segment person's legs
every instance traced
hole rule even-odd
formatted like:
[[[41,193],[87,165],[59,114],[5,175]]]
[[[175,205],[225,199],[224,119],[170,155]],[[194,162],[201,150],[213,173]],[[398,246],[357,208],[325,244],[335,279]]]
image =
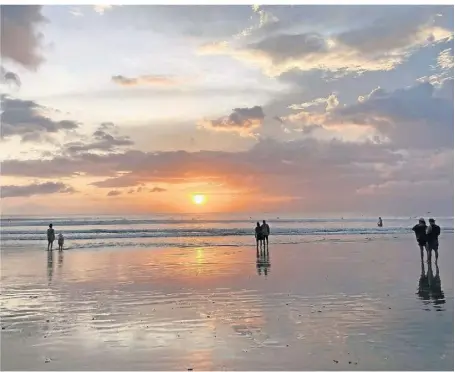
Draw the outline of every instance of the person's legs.
[[[269,243],[268,240],[268,235],[265,235],[265,243],[267,244],[267,248]]]
[[[423,262],[424,252],[424,246],[420,244],[419,244],[421,259]]]
[[[431,262],[431,249],[432,251],[430,244],[428,243],[426,244],[427,256],[427,261],[430,262]]]
[[[434,247],[435,255],[435,262],[439,261],[438,260],[438,247],[436,246]]]

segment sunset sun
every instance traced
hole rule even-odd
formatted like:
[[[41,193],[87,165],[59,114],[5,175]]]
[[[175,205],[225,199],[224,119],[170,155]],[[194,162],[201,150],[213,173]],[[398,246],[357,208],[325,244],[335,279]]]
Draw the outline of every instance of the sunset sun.
[[[197,194],[192,196],[192,200],[194,204],[201,205],[205,203],[206,202],[206,198],[205,195],[199,194]]]

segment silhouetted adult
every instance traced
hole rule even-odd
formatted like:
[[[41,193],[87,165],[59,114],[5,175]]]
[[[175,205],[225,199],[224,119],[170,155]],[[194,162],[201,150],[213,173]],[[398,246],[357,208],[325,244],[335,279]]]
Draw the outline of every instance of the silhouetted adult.
[[[264,237],[262,231],[262,227],[261,227],[259,222],[257,222],[257,225],[255,229],[255,236],[257,245],[257,249],[259,248],[259,244],[262,248],[262,244],[264,240]]]
[[[379,227],[383,227],[383,222],[381,217],[379,217],[377,225]]]
[[[47,248],[48,250],[52,250],[54,239],[55,241],[55,232],[52,224],[49,224],[49,227],[47,231],[48,246]]]
[[[267,224],[265,220],[263,220],[263,224],[261,225],[263,237],[264,237],[264,244],[266,243],[268,247],[268,238],[270,234],[270,228],[268,224]]]
[[[426,235],[427,226],[425,220],[421,217],[418,222],[412,229],[415,233],[416,239],[417,240],[421,255],[421,260],[423,260],[424,250],[425,247],[427,242]],[[428,251],[427,253],[427,259],[428,257]]]
[[[427,227],[426,234],[427,244],[428,260],[431,261],[431,254],[434,249],[435,252],[435,257],[437,262],[438,258],[439,239],[440,231],[440,227],[436,224],[434,219],[430,217],[429,222],[429,226]]]

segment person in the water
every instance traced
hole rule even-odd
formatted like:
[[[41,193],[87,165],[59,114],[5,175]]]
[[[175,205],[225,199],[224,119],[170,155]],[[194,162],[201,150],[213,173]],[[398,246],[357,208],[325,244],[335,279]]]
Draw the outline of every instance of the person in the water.
[[[383,227],[383,222],[381,217],[380,216],[377,224],[378,227]]]

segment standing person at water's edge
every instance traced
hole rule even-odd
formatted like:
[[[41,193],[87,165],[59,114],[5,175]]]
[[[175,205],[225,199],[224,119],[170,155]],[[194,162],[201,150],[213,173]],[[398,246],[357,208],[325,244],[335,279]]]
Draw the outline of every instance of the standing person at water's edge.
[[[433,249],[435,252],[435,257],[437,262],[438,258],[438,254],[439,242],[438,238],[440,234],[440,227],[436,224],[434,219],[430,217],[429,221],[429,225],[427,228],[426,234],[427,246],[427,251],[428,261],[431,261],[431,253]]]
[[[262,227],[261,227],[259,222],[257,222],[257,225],[255,229],[255,236],[257,245],[257,249],[259,248],[259,244],[260,244],[262,248],[262,242],[264,241],[264,237],[262,231]]]
[[[426,235],[427,226],[425,220],[421,217],[418,222],[412,229],[415,233],[416,239],[420,248],[421,259],[423,262],[423,254],[424,256],[423,250],[426,245],[427,242]],[[427,252],[427,260],[428,258],[428,250]]]
[[[270,228],[268,224],[267,224],[265,220],[263,220],[263,224],[261,225],[262,233],[262,234],[264,238],[264,246],[266,243],[268,248],[268,238],[270,234]]]
[[[47,235],[48,245],[47,249],[50,250],[52,250],[53,247],[53,243],[55,239],[55,232],[52,224],[49,224],[49,227],[47,231]]]
[[[381,217],[379,217],[377,225],[379,227],[383,227],[383,222]]]

